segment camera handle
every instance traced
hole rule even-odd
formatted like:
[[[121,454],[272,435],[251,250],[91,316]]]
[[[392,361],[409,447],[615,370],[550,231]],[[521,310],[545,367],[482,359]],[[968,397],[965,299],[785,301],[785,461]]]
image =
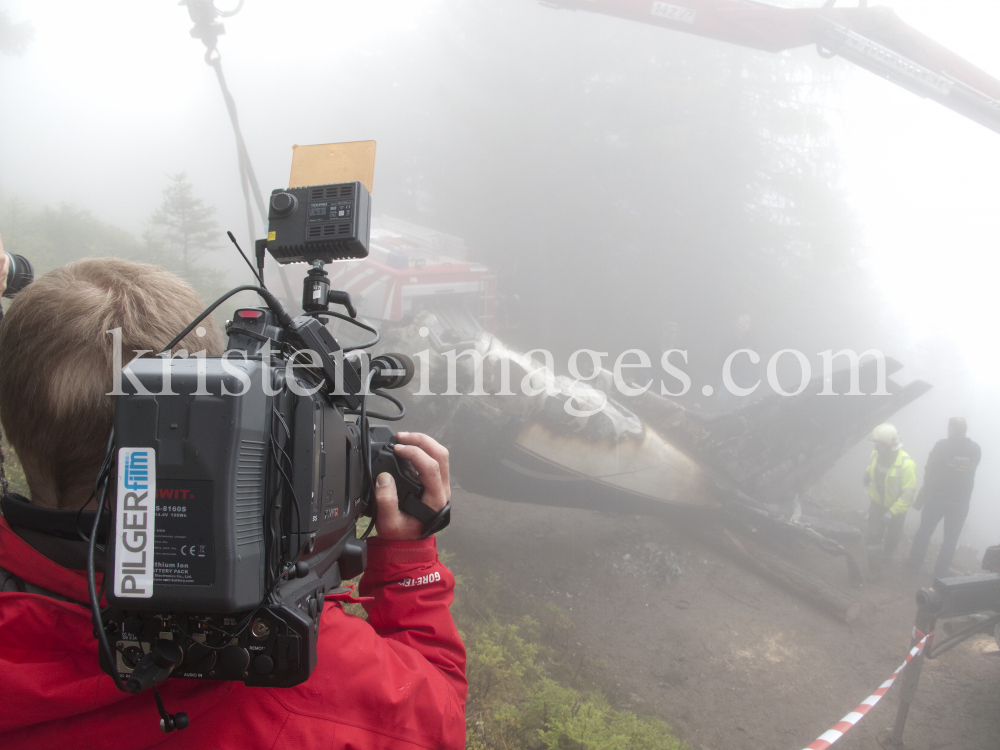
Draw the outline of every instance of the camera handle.
[[[381,425],[377,425],[370,428],[372,444],[379,446],[373,452],[371,458],[373,478],[383,472],[389,473],[395,480],[399,510],[415,518],[424,525],[424,539],[444,529],[450,522],[450,502],[440,511],[435,511],[422,501],[424,488],[415,469],[409,461],[397,457],[393,449],[397,442],[391,428]]]

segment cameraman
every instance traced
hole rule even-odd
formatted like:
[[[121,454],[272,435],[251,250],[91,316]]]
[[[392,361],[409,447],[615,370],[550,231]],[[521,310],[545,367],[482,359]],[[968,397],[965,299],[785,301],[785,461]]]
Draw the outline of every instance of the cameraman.
[[[369,540],[368,564],[360,586],[368,621],[348,614],[328,598],[320,626],[317,665],[309,680],[290,689],[249,688],[238,682],[169,679],[158,688],[168,710],[188,712],[191,726],[174,734],[161,734],[153,690],[134,695],[119,692],[99,666],[84,572],[85,546],[77,533],[79,509],[89,503],[113,419],[111,336],[106,332],[120,327],[123,351],[158,351],[204,307],[189,285],[160,268],[116,259],[92,259],[74,262],[41,277],[17,296],[0,328],[0,421],[23,466],[33,500],[5,496],[0,529],[0,732],[3,748],[271,748],[275,747],[456,748],[464,747],[465,651],[449,611],[455,579],[438,560],[434,539],[419,539],[421,524],[398,511],[395,486],[387,473],[377,477],[377,538]],[[397,453],[413,462],[425,487],[424,503],[441,510],[450,496],[447,450],[425,434],[399,433]],[[220,332],[209,324],[174,348],[220,354],[224,345]]]

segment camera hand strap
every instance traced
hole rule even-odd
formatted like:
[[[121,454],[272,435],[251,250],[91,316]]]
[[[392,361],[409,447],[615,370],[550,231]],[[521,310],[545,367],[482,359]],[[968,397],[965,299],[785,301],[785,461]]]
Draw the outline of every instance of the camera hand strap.
[[[450,522],[450,514],[451,506],[449,501],[441,511],[435,511],[428,506],[414,493],[407,491],[399,502],[400,510],[412,516],[421,522],[424,527],[423,539],[428,537],[446,528]]]

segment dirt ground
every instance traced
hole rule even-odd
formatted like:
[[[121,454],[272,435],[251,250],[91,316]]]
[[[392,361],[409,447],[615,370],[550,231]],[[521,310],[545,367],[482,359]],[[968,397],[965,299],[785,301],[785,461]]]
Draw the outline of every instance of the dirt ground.
[[[843,717],[886,680],[905,657],[916,610],[914,595],[919,584],[906,580],[897,562],[881,582],[850,590],[844,561],[809,547],[792,550],[792,561],[858,597],[863,614],[848,626],[710,550],[669,517],[625,515],[503,502],[455,490],[452,527],[440,538],[441,546],[456,555],[456,564],[478,576],[494,573],[535,600],[558,604],[575,624],[565,659],[578,662],[573,674],[588,675],[616,707],[663,719],[695,750],[801,750]],[[1000,650],[992,637],[976,636],[925,665],[903,739],[911,750],[996,750],[1000,745]],[[839,750],[879,748],[877,737],[893,725],[898,704],[898,683],[862,721],[834,746]]]

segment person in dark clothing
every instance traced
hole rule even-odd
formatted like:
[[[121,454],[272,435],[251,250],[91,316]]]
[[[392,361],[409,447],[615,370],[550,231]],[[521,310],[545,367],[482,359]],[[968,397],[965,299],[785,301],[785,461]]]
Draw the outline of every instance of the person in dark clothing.
[[[926,467],[922,495],[921,523],[914,539],[907,568],[913,573],[919,573],[924,561],[931,537],[939,523],[944,519],[944,537],[933,573],[938,578],[946,576],[953,560],[960,534],[968,514],[976,470],[981,458],[981,447],[966,436],[967,426],[964,418],[955,417],[949,420],[947,439],[938,441],[930,453]]]

